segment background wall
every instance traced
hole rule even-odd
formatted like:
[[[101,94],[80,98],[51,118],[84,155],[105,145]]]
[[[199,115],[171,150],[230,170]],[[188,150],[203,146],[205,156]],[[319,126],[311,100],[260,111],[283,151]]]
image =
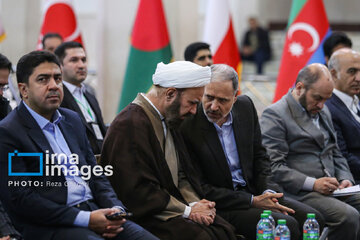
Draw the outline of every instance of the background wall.
[[[115,116],[128,56],[130,35],[139,0],[74,0],[74,5],[89,60],[89,67],[97,76],[89,76],[89,80],[96,90],[98,98],[102,107],[105,120],[110,123]],[[42,8],[44,0],[0,0],[0,14],[7,37],[0,45],[0,51],[7,56],[15,64],[21,56],[35,49],[36,44],[40,29],[42,18]],[[163,0],[173,54],[175,60],[182,60],[185,47],[192,42],[201,40],[205,14],[208,0]],[[229,0],[231,8],[235,33],[239,42],[247,26],[247,17],[256,15],[262,24],[267,26],[269,22],[287,22],[291,3],[291,0]],[[328,16],[331,23],[359,23],[358,10],[360,6],[360,1],[356,0],[339,1],[335,0],[324,0]]]

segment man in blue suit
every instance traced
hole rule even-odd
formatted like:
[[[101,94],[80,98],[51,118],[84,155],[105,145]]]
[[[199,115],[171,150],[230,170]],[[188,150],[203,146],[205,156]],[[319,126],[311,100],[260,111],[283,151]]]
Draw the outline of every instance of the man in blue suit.
[[[330,58],[328,65],[330,71],[335,82],[335,88],[332,96],[326,103],[331,113],[334,126],[337,134],[339,147],[343,155],[347,160],[356,183],[360,183],[360,115],[359,100],[357,96],[360,92],[360,53],[347,48],[336,51]]]
[[[35,51],[23,56],[17,64],[17,80],[22,100],[21,104],[4,119],[0,122],[0,198],[17,228],[21,231],[25,239],[107,239],[158,239],[136,224],[121,217],[109,221],[106,216],[123,211],[125,207],[115,194],[103,172],[111,174],[111,169],[103,169],[97,165],[86,135],[86,131],[78,114],[70,110],[59,108],[63,97],[62,75],[59,62],[55,55],[44,51]]]

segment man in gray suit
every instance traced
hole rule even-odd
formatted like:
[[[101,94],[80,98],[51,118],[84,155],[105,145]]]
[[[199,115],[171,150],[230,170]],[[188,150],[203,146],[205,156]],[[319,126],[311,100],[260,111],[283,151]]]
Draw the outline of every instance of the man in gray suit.
[[[323,64],[312,64],[307,66],[300,71],[294,88],[278,102],[270,106],[263,112],[260,122],[262,131],[263,143],[270,157],[274,180],[284,188],[284,194],[303,202],[320,211],[330,229],[329,239],[358,239],[359,223],[360,195],[354,195],[341,199],[330,196],[334,190],[352,186],[354,181],[346,160],[341,154],[336,142],[336,135],[329,111],[324,105],[325,101],[331,97],[334,84],[328,69]]]

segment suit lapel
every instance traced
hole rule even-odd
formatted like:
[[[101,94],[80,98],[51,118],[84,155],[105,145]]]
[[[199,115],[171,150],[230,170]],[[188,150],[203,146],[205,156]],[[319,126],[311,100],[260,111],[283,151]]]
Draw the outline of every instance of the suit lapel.
[[[75,99],[71,93],[64,84],[63,89],[64,87],[64,100],[62,100],[68,104],[68,108],[78,113],[80,116],[83,123],[86,127],[86,128],[92,132],[93,132],[93,130],[91,126],[87,122],[80,108],[75,100]]]
[[[341,99],[335,94],[333,94],[332,97],[332,99],[330,99],[333,103],[346,117],[350,119],[351,122],[356,125],[360,128],[360,124],[354,117],[351,112]]]
[[[43,132],[42,131],[36,121],[29,112],[25,106],[23,102],[21,102],[18,109],[18,112],[21,118],[22,123],[28,130],[28,134],[35,144],[40,148],[42,152],[46,153],[47,150],[52,155],[53,151]]]
[[[64,118],[60,121],[59,126],[69,148],[71,153],[73,154],[77,154],[79,158],[79,166],[86,164],[85,158],[84,160],[82,157],[81,150],[77,141],[78,141],[77,137],[73,134],[71,133],[75,132],[75,130],[70,123],[66,121],[66,117],[63,115]]]
[[[212,155],[219,166],[219,167],[225,176],[229,185],[232,186],[232,179],[229,167],[226,158],[225,154],[218,136],[216,129],[211,122],[208,121],[201,108],[201,111],[199,111],[200,123],[201,129],[202,127],[202,132],[204,141],[208,146],[210,152],[212,152],[211,157]]]
[[[298,125],[300,127],[311,136],[312,136],[317,144],[322,148],[324,147],[324,137],[320,130],[314,124],[311,119],[306,112],[296,101],[291,94],[291,91],[289,91],[286,97],[287,102],[293,117],[293,118]]]
[[[247,159],[252,155],[248,152],[251,150],[251,151],[254,149],[249,149],[245,143],[244,139],[249,139],[249,135],[253,132],[248,130],[253,130],[248,127],[241,127],[244,126],[251,126],[245,123],[246,119],[241,117],[241,114],[240,114],[233,110],[235,109],[234,106],[232,111],[233,119],[233,128],[236,145],[240,163],[241,164],[242,172],[244,179],[247,183],[249,182],[248,177],[248,171],[245,170],[251,169],[251,167],[247,165],[252,162],[252,159]]]
[[[99,109],[94,96],[87,91],[86,92],[85,90],[84,95],[90,106],[96,116],[97,121],[99,122],[100,116],[101,118],[100,113],[100,109]]]

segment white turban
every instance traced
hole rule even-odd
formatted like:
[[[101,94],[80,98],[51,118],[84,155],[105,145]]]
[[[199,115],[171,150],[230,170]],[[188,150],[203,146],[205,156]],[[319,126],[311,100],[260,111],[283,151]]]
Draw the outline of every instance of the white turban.
[[[187,88],[200,87],[204,86],[209,83],[211,75],[211,70],[209,66],[203,67],[198,65],[194,63],[187,61],[176,61],[168,64],[164,64],[163,62],[158,63],[156,70],[152,78],[154,85],[158,85],[166,88],[170,87],[181,88]]]

